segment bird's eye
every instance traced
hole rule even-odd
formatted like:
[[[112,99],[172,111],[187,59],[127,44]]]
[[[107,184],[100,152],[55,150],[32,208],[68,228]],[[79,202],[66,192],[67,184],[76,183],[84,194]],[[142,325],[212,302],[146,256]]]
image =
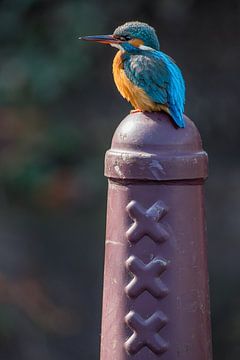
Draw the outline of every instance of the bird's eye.
[[[116,38],[122,41],[127,41],[131,40],[131,36],[129,35],[119,35],[121,36],[116,36]]]

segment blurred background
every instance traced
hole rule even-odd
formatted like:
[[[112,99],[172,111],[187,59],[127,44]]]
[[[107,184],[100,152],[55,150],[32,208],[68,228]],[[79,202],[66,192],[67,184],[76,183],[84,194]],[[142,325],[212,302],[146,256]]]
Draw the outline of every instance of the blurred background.
[[[240,271],[239,263],[240,243],[240,163],[239,79],[240,71],[240,2],[236,0],[157,0],[106,1],[98,0],[1,0],[0,8],[0,202],[0,358],[4,360],[97,360],[99,344],[106,198],[106,180],[103,176],[103,160],[105,151],[109,148],[114,129],[131,108],[119,95],[112,80],[111,65],[115,50],[98,44],[80,43],[77,39],[79,35],[87,35],[111,33],[115,27],[129,20],[145,21],[155,27],[160,37],[161,49],[175,59],[184,73],[187,89],[186,113],[197,124],[210,157],[209,179],[206,186],[210,278],[214,358],[220,360],[235,360],[240,358]]]

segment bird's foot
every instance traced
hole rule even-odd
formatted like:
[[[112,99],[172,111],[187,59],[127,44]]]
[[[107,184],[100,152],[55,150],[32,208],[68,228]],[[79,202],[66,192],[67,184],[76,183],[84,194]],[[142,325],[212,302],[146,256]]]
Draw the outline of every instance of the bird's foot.
[[[143,111],[139,109],[135,109],[130,111],[131,114],[141,112]]]

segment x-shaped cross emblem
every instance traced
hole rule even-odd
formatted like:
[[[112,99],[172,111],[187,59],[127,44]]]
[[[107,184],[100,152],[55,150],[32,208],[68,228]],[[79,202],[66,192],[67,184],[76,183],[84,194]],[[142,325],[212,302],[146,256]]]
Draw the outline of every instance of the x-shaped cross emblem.
[[[159,222],[167,213],[167,208],[162,201],[158,201],[155,203],[147,210],[141,206],[138,202],[133,200],[128,204],[126,208],[130,216],[134,222],[128,230],[126,234],[129,241],[132,242],[136,242],[140,240],[144,235],[148,235],[156,242],[161,242],[166,240],[170,237],[168,233]]]
[[[160,311],[155,312],[150,318],[144,319],[134,311],[130,311],[125,318],[127,324],[133,331],[132,335],[125,343],[125,349],[129,354],[134,355],[144,347],[148,347],[150,350],[156,354],[160,354],[168,350],[168,345],[162,338],[158,333],[167,323],[167,319],[165,315]]]
[[[129,284],[125,288],[127,295],[134,298],[138,296],[146,290],[153,296],[157,298],[166,296],[168,293],[168,289],[160,279],[159,276],[166,270],[167,262],[164,260],[156,257],[152,261],[147,264],[143,263],[140,259],[134,256],[130,256],[126,262],[126,266],[129,271],[134,275],[134,277]]]

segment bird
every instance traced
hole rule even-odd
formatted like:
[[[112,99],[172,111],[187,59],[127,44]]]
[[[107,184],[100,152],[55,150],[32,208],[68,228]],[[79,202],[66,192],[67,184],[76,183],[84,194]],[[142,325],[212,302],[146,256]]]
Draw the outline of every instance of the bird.
[[[113,60],[113,76],[116,86],[120,93],[134,108],[133,112],[158,112],[162,111],[170,115],[177,127],[182,128],[186,127],[183,115],[185,100],[185,83],[180,69],[172,58],[160,50],[160,44],[155,29],[146,23],[137,21],[130,21],[116,28],[112,35],[105,35],[83,36],[78,39],[88,41],[92,41],[104,44],[108,44],[119,49]]]

